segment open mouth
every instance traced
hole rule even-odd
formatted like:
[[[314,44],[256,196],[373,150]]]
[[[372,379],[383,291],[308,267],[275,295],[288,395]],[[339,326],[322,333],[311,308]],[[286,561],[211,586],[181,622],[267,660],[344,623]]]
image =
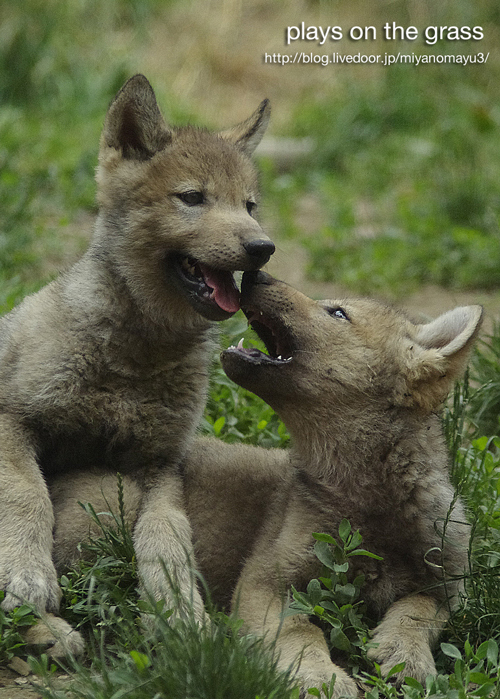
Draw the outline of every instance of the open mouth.
[[[255,331],[266,347],[267,354],[257,348],[253,347],[245,348],[241,339],[237,346],[228,347],[227,353],[237,353],[241,359],[255,364],[286,365],[293,361],[294,343],[288,331],[277,321],[266,315],[261,311],[253,309],[243,308],[243,311],[247,317],[249,324]]]
[[[173,278],[177,281],[177,286],[184,291],[195,310],[208,319],[213,320],[222,320],[229,317],[239,310],[240,304],[240,294],[232,273],[228,271],[216,269],[200,262],[190,256],[184,256],[179,253],[169,256],[168,263],[174,273]]]

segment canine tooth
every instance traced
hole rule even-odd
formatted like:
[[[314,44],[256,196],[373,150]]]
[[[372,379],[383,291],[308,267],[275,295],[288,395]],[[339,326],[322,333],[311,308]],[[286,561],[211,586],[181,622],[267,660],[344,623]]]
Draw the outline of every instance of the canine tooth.
[[[281,361],[282,360],[282,356],[280,355],[276,357],[278,358],[277,359]]]
[[[244,349],[243,342],[243,338],[241,338],[237,346],[237,349]]]

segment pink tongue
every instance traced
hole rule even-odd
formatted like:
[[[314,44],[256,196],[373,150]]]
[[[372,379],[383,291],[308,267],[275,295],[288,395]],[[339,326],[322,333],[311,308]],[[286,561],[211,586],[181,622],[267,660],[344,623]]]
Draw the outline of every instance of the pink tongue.
[[[212,297],[220,308],[225,311],[231,313],[238,311],[240,307],[239,300],[240,295],[238,289],[235,284],[234,279],[231,273],[206,267],[200,264],[201,270],[204,276],[205,283],[213,290]]]

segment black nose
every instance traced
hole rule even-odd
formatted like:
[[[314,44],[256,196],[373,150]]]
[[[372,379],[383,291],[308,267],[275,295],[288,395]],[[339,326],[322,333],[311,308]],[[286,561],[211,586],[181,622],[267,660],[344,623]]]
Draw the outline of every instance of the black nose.
[[[243,275],[241,284],[242,302],[244,297],[251,292],[252,288],[258,285],[263,285],[270,286],[276,282],[275,278],[263,271],[259,270],[255,271],[246,271]]]
[[[264,265],[275,251],[275,246],[272,241],[263,239],[257,239],[243,244],[243,246],[249,256],[260,265]]]

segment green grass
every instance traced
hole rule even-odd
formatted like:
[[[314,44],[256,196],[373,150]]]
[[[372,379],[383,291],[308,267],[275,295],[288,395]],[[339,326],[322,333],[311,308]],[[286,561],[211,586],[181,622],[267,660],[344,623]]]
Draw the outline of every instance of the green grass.
[[[185,698],[200,699],[298,699],[298,693],[294,688],[288,675],[277,672],[268,650],[262,642],[248,636],[239,637],[237,628],[229,618],[201,629],[194,621],[178,622],[174,627],[158,617],[157,638],[153,641],[144,639],[130,650],[119,651],[112,657],[105,653],[95,656],[92,668],[77,666],[75,679],[71,684],[71,696],[87,699],[116,699],[129,696],[135,699]],[[68,696],[67,691],[50,687],[51,675],[41,662],[32,662],[32,667],[44,676],[49,685],[39,689],[40,693],[48,699],[62,699]]]
[[[212,370],[210,391],[207,406],[202,424],[202,433],[218,437],[229,443],[240,442],[265,447],[285,447],[289,441],[289,435],[284,425],[271,408],[255,395],[239,387],[226,376],[217,359]],[[221,348],[237,344],[240,339],[244,339],[245,346],[255,346],[264,351],[264,345],[248,327],[246,318],[241,311],[222,325]]]
[[[456,66],[409,70],[407,66],[393,66],[373,81],[357,81],[339,76],[336,89],[299,104],[291,120],[290,133],[299,137],[310,136],[317,144],[317,152],[305,171],[279,177],[271,170],[267,175],[265,190],[279,213],[278,226],[282,235],[295,238],[308,249],[310,278],[322,281],[332,281],[361,293],[377,292],[391,297],[406,294],[427,283],[450,288],[498,288],[500,281],[500,229],[498,223],[500,176],[499,116],[495,100],[488,89],[488,80],[498,80],[498,69],[493,64],[465,72]],[[306,191],[315,197],[322,212],[315,235],[304,236],[295,223],[300,194]],[[450,49],[441,45],[432,50],[439,52]]]

